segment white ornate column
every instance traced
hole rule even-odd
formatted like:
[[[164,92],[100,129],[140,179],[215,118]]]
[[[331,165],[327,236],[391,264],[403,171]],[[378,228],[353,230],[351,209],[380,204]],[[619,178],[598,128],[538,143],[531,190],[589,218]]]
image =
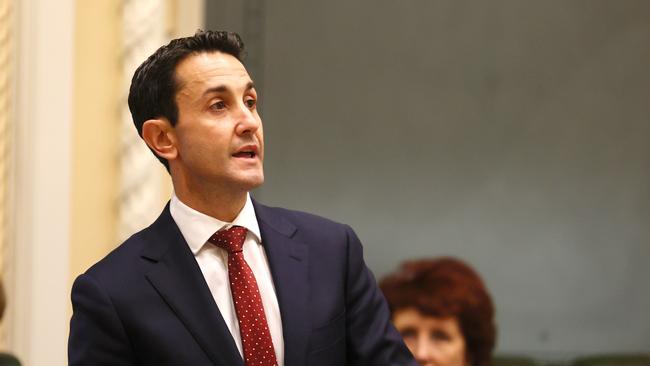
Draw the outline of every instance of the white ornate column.
[[[120,156],[121,172],[119,201],[118,242],[122,241],[132,234],[151,223],[158,215],[171,190],[171,183],[167,173],[138,135],[133,123],[127,104],[128,89],[135,69],[159,47],[167,43],[172,37],[188,36],[203,26],[204,0],[124,0],[123,5],[123,85],[124,91],[122,117],[122,130]]]
[[[125,0],[123,4],[123,51],[124,89],[121,146],[120,152],[121,172],[119,204],[118,241],[122,241],[132,234],[150,224],[160,212],[164,196],[166,177],[162,166],[152,154],[138,135],[133,123],[127,104],[128,91],[134,71],[154,51],[169,40],[166,8],[168,1],[162,0]]]

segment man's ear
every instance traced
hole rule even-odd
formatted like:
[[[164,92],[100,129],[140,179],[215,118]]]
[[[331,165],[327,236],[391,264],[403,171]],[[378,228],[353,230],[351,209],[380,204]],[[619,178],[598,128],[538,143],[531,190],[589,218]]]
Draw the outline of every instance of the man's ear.
[[[175,132],[168,120],[164,119],[151,119],[144,122],[142,129],[142,137],[148,146],[159,156],[169,161],[175,159],[178,154]]]

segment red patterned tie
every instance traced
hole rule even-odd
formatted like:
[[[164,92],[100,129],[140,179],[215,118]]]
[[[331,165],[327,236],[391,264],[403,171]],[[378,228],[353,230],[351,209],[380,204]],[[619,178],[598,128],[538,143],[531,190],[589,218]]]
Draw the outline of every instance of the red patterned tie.
[[[244,259],[243,250],[243,245],[248,229],[238,226],[234,226],[229,229],[216,232],[208,241],[228,251],[228,268],[231,290],[236,312],[238,318],[245,362],[245,366],[277,366],[276,357],[257,283],[252,271]]]

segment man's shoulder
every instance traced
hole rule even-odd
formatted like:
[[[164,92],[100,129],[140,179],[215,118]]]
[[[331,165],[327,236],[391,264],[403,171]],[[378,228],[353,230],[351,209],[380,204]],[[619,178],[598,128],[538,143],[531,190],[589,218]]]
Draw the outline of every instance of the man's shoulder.
[[[146,242],[147,231],[150,229],[146,228],[134,234],[112,250],[105,256],[89,268],[87,269],[85,273],[98,278],[115,276],[116,273],[122,273],[132,268],[135,261],[140,257]]]
[[[169,212],[169,204],[162,211],[158,218],[150,225],[133,234],[87,270],[87,274],[110,276],[114,276],[117,269],[118,273],[133,271],[135,264],[141,262],[143,256],[153,256],[157,258],[162,257],[169,247],[168,243],[182,237]]]
[[[298,228],[312,228],[320,230],[326,229],[339,230],[349,228],[349,226],[347,225],[319,215],[302,211],[280,207],[268,206],[253,200],[258,220],[266,222],[271,225],[276,224],[282,220],[294,225]]]
[[[346,251],[350,243],[358,241],[356,235],[351,227],[345,224],[314,214],[296,210],[278,207],[273,207],[262,205],[255,201],[256,214],[262,230],[262,240],[265,240],[265,233],[268,233],[270,228],[287,236],[293,238],[310,247],[317,252],[322,254],[333,251],[340,254]]]

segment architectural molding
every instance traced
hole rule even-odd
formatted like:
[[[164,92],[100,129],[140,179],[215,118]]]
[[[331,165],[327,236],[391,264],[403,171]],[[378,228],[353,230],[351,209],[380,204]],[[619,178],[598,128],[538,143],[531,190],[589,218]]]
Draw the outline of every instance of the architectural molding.
[[[149,225],[157,217],[163,204],[165,175],[164,171],[136,132],[127,103],[129,86],[135,69],[152,53],[169,39],[168,28],[166,23],[169,1],[161,0],[144,1],[126,0],[123,3],[123,50],[122,54],[123,80],[122,126],[120,156],[120,190],[118,200],[119,213],[118,226],[118,242],[123,241],[135,232]]]
[[[12,312],[6,316],[13,318],[10,331],[9,346],[26,365],[65,364],[68,325],[69,283],[69,264],[71,139],[73,76],[74,0],[49,1],[43,0],[25,0],[15,3],[17,39],[17,76],[15,127],[15,153],[13,223],[15,231],[12,239],[15,244],[13,262],[15,266],[14,290],[10,294],[14,304]]]

